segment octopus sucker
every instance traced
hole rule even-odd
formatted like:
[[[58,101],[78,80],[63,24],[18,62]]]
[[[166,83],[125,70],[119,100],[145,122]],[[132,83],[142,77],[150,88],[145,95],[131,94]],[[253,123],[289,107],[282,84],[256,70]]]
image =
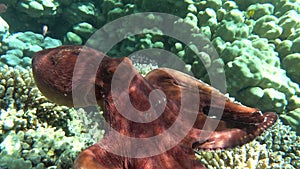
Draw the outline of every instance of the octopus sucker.
[[[144,77],[139,74],[128,58],[111,58],[94,49],[83,46],[61,46],[37,52],[32,62],[33,76],[40,91],[50,100],[62,105],[74,106],[73,91],[77,89],[86,100],[78,105],[84,107],[94,104],[91,97],[96,97],[96,102],[104,112],[104,117],[111,127],[100,141],[81,152],[74,164],[74,169],[132,169],[136,168],[155,169],[205,169],[204,165],[195,157],[194,149],[213,150],[231,148],[248,143],[274,124],[277,119],[276,113],[271,112],[263,113],[258,109],[245,106],[231,100],[216,89],[201,81],[181,72],[167,68],[159,68],[151,71]],[[109,147],[120,152],[129,150],[133,144],[125,141],[116,136],[111,129],[125,136],[141,139],[154,137],[167,131],[176,121],[177,128],[176,132],[171,132],[164,140],[176,140],[178,134],[185,130],[190,119],[181,118],[182,113],[196,115],[190,129],[184,135],[183,139],[179,140],[177,144],[170,148],[155,155],[138,158],[120,155],[108,151],[105,147]],[[136,113],[124,101],[129,97],[134,109],[141,111],[150,110],[146,113],[150,116],[160,115],[148,123],[142,123],[128,119],[120,111],[124,112],[128,115],[133,115],[138,121],[146,117],[144,113]],[[113,95],[113,80],[125,82],[133,74],[128,90],[120,90],[116,99]],[[152,95],[154,101],[160,100],[165,106],[161,113],[157,108],[151,108],[149,97],[154,90],[158,90],[164,93],[164,97],[159,93]],[[163,149],[165,141],[159,142],[150,142],[146,145],[139,145],[150,153],[154,148]],[[126,69],[116,79],[112,79],[121,65]],[[187,107],[182,102],[185,91],[189,99],[196,95],[198,99],[191,99],[186,101]],[[210,110],[223,112],[220,114],[209,115]],[[88,69],[96,68],[95,74],[90,74]],[[77,63],[79,55],[85,58]],[[76,73],[75,66],[81,70]],[[89,93],[94,89],[94,93]]]

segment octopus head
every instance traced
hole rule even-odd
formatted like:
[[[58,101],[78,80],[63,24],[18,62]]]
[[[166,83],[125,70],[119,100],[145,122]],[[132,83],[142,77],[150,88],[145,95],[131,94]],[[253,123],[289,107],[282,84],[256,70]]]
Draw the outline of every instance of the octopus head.
[[[61,105],[74,106],[74,100],[77,106],[84,107],[97,104],[101,104],[103,96],[109,92],[112,77],[118,66],[121,62],[126,63],[128,67],[132,67],[131,61],[126,58],[110,58],[104,54],[94,49],[82,46],[61,46],[56,48],[43,50],[44,51],[37,52],[32,61],[32,68],[35,81],[39,89],[48,99]],[[77,101],[75,101],[73,96],[76,96]]]

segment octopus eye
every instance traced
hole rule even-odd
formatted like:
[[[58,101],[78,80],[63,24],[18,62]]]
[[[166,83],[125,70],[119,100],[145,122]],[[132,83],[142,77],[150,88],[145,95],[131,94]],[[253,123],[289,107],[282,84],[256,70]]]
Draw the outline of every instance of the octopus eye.
[[[58,61],[59,63],[60,57],[60,56],[55,55],[51,57],[51,62],[52,60],[53,65],[57,65]]]
[[[114,72],[107,70],[103,71],[101,73],[102,80],[105,81],[111,78],[112,78]]]
[[[204,114],[208,115],[209,113],[209,111],[210,107],[208,106],[204,106],[206,107],[202,107],[204,108],[202,109]]]
[[[159,81],[164,82],[168,82],[170,84],[179,85],[175,79],[171,77],[165,77]]]
[[[177,81],[174,79],[173,78],[171,82],[175,85],[179,85]]]

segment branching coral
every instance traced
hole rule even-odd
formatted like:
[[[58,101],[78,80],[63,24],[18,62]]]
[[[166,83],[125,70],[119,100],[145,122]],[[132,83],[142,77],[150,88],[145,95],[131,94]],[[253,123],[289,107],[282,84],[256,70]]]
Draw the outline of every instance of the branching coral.
[[[39,91],[35,86],[35,84],[33,80],[31,71],[28,70],[21,67],[17,67],[13,68],[6,65],[0,68],[0,76],[2,77],[0,86],[1,90],[0,94],[1,96],[1,109],[13,109],[25,111],[34,110],[34,116],[38,118],[39,122],[32,121],[31,123],[27,124],[29,128],[35,128],[37,123],[41,124],[45,123],[49,126],[55,126],[60,128],[67,129],[67,119],[70,119],[70,111],[67,107],[59,106],[48,101]],[[47,113],[44,112],[47,111]]]
[[[0,75],[2,78],[0,82],[1,94],[0,131],[1,150],[0,153],[0,167],[12,169],[21,168],[40,168],[54,166],[65,168],[70,168],[78,152],[92,142],[90,135],[85,134],[84,126],[81,119],[76,118],[77,111],[63,106],[59,106],[49,101],[39,92],[34,83],[31,72],[21,67],[12,68],[6,65],[0,68]],[[98,136],[97,140],[101,138],[101,135]],[[71,142],[76,144],[70,144]]]
[[[196,153],[198,158],[206,165],[208,169],[218,169],[220,168],[225,169],[229,169],[233,168],[235,169],[244,168],[244,169],[267,168],[269,164],[268,150],[267,150],[265,145],[261,145],[259,142],[255,141],[252,142],[247,144],[243,146],[230,150],[205,151],[197,151]]]
[[[65,136],[67,135],[62,129],[58,129],[55,127],[51,127],[45,122],[40,124],[39,118],[35,116],[37,115],[36,109],[26,110],[9,109],[5,110],[1,109],[0,126],[1,131],[0,136],[1,136],[0,167],[15,169],[19,167],[23,168],[46,167],[54,166],[62,168],[70,168],[78,153],[91,142],[89,135],[85,135],[82,130],[82,128],[73,136]],[[73,124],[77,121],[73,120]]]

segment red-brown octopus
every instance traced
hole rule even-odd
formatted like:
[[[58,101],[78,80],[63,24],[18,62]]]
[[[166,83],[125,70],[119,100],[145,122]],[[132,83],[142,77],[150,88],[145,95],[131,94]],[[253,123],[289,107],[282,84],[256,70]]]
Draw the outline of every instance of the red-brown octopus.
[[[149,156],[134,157],[121,155],[113,152],[138,151],[133,143],[124,141],[110,130],[107,131],[103,139],[98,143],[89,147],[80,153],[74,165],[74,169],[201,169],[206,168],[200,161],[195,158],[194,149],[210,150],[230,148],[250,142],[277,121],[277,114],[270,112],[262,114],[258,109],[248,107],[232,101],[217,90],[210,86],[186,74],[167,68],[159,68],[151,71],[144,78],[136,71],[129,58],[111,58],[96,50],[82,46],[61,46],[56,48],[43,50],[37,53],[33,59],[32,64],[33,73],[37,86],[46,97],[59,104],[70,106],[74,106],[72,90],[81,91],[86,101],[78,106],[88,106],[93,95],[89,92],[93,88],[97,103],[104,110],[104,116],[110,127],[122,135],[137,139],[150,138],[162,134],[170,128],[176,122],[176,132],[169,132],[161,142],[149,142],[145,145],[140,145],[140,148],[149,151]],[[145,111],[152,107],[149,99],[151,91],[157,89],[163,91],[165,98],[165,106],[162,113],[155,119],[146,123],[131,121],[117,110],[130,114],[131,110],[122,101],[128,97],[135,110]],[[121,64],[127,69],[116,79],[122,82],[128,80],[130,74],[134,73],[127,90],[119,91],[116,104],[112,95],[112,80],[115,72]],[[177,144],[163,151],[165,142],[178,140],[177,133],[187,131]],[[191,128],[186,127],[190,121],[183,119],[177,120],[181,114],[195,115],[193,119],[188,119],[193,122]],[[220,110],[224,113],[219,117],[208,115],[209,109]],[[96,75],[88,74],[87,68],[97,66]],[[135,119],[143,119],[145,114],[136,113]],[[155,109],[151,109],[147,114],[157,116]],[[161,153],[151,155],[152,151],[162,149]],[[186,98],[185,105],[181,106],[184,93]],[[151,96],[159,101],[160,94]],[[76,63],[79,55],[85,59]],[[102,58],[100,65],[92,65],[99,62]],[[104,147],[110,147],[113,153]],[[199,97],[192,100],[190,96]],[[192,111],[196,104],[196,112]],[[78,71],[74,72],[75,64]],[[191,87],[196,86],[197,92]],[[210,129],[214,130],[208,135]]]

